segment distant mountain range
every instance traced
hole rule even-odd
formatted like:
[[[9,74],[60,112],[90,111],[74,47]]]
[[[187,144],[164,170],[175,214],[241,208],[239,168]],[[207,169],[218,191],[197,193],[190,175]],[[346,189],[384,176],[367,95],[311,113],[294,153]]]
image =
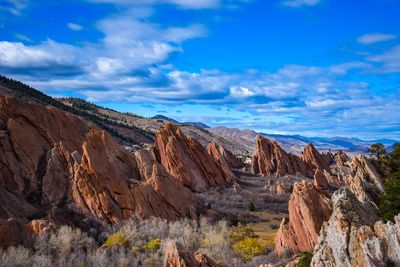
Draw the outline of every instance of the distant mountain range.
[[[376,143],[378,142],[383,144],[389,149],[398,141],[389,139],[380,139],[367,141],[356,138],[336,137],[329,138],[319,137],[306,137],[299,135],[283,135],[277,134],[259,133],[255,131],[246,129],[247,130],[242,130],[234,128],[229,128],[220,126],[222,127],[209,128],[208,131],[244,145],[250,150],[254,149],[257,135],[262,135],[278,142],[284,149],[293,153],[300,153],[307,144],[313,143],[316,148],[321,151],[335,150],[341,150],[352,153],[365,153],[372,143]]]

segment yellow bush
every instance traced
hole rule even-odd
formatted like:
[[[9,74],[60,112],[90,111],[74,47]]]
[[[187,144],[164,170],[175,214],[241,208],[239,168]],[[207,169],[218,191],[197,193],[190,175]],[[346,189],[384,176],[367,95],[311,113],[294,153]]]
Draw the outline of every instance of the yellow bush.
[[[250,261],[253,257],[264,253],[265,249],[265,247],[262,241],[257,238],[251,237],[249,237],[242,240],[235,243],[234,243],[233,247],[234,251],[241,255],[244,260],[246,261]]]
[[[160,238],[156,238],[151,240],[144,246],[144,247],[146,251],[154,251],[159,249],[161,243],[161,239]]]
[[[129,240],[119,233],[115,233],[111,235],[110,235],[106,241],[105,240],[104,246],[108,248],[114,246],[122,246],[126,244]]]
[[[242,226],[239,222],[238,226],[233,229],[230,234],[230,238],[231,238],[233,242],[237,242],[250,237],[254,237],[254,233],[251,224],[243,225]]]
[[[138,246],[133,246],[131,250],[132,253],[134,254],[138,254],[141,250],[142,249]]]

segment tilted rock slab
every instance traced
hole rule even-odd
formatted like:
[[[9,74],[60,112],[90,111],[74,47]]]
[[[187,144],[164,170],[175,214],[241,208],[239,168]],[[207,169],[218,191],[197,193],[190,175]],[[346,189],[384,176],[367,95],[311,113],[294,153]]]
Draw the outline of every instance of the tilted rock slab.
[[[275,251],[279,256],[286,251],[290,251],[295,253],[313,250],[317,240],[318,234],[322,226],[323,222],[328,220],[331,214],[331,203],[329,194],[322,189],[315,186],[310,182],[303,181],[294,184],[294,188],[289,201],[289,217],[282,220],[280,227],[276,236]]]
[[[279,146],[277,142],[273,141],[272,142],[268,139],[258,135],[256,143],[256,150],[252,160],[253,168],[253,173],[260,175],[268,176],[273,174],[279,177],[288,174],[300,174],[307,177],[312,177],[313,171],[311,167],[299,157],[290,153],[288,153]]]
[[[203,191],[208,188],[214,186],[227,184],[232,179],[225,173],[224,173],[217,163],[201,144],[196,140],[190,137],[186,137],[176,125],[169,123],[160,128],[160,129],[156,136],[154,153],[159,163],[164,166],[167,171],[181,183],[193,191],[198,192]]]

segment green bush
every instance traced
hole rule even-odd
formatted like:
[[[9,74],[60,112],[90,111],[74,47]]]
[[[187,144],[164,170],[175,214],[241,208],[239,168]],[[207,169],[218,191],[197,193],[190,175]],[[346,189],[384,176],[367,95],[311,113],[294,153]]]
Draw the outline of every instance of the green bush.
[[[379,210],[382,218],[387,221],[393,221],[394,217],[395,216],[400,213],[400,172],[396,172],[389,178],[385,184],[385,194],[381,195],[380,198]]]
[[[313,256],[313,254],[309,252],[305,252],[301,253],[299,262],[298,267],[309,267],[311,265],[311,261]]]
[[[264,245],[260,239],[253,237],[249,237],[242,240],[235,243],[234,243],[233,247],[234,251],[241,255],[241,256],[245,261],[249,261],[253,259],[254,256],[260,255],[264,253],[266,249]]]
[[[253,202],[249,202],[247,208],[248,210],[252,212],[255,211],[255,206]]]

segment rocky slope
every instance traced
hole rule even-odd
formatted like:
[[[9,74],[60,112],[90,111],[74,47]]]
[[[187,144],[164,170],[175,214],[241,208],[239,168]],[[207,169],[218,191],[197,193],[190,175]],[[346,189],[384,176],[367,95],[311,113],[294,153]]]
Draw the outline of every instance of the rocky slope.
[[[131,217],[146,218],[153,216],[169,219],[184,217],[197,218],[200,205],[189,188],[193,190],[199,190],[212,186],[225,184],[231,179],[220,166],[195,139],[186,137],[176,126],[166,125],[157,136],[157,140],[152,154],[144,150],[138,151],[135,155],[127,152],[106,132],[98,128],[79,117],[54,107],[38,104],[12,97],[0,97],[0,217],[5,220],[13,218],[21,219],[23,224],[35,218],[52,218],[53,210],[61,210],[66,216],[70,210],[79,214],[93,215],[102,222],[115,223]]]

